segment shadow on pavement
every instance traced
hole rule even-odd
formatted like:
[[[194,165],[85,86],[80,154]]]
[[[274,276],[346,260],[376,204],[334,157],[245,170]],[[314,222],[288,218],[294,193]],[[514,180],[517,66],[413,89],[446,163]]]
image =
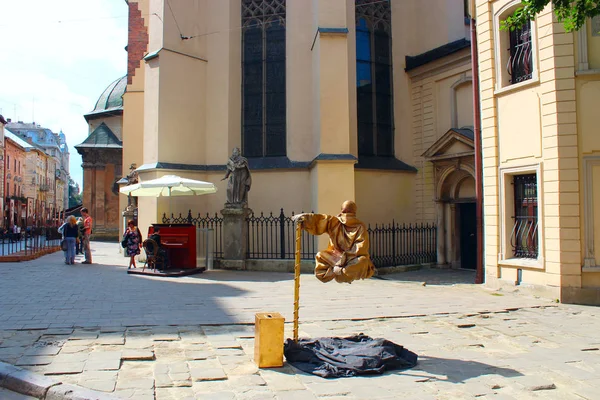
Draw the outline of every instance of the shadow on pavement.
[[[224,282],[272,282],[289,281],[294,279],[294,274],[285,272],[270,272],[248,271],[216,270],[209,270],[200,274],[189,276],[190,278],[199,279],[207,281]]]
[[[470,379],[486,375],[498,375],[508,378],[518,377],[524,375],[514,369],[499,367],[475,361],[456,359],[450,359],[425,356],[419,356],[418,365],[410,371],[416,372],[422,371],[427,374],[422,377],[431,381],[446,381],[454,383],[463,383]],[[398,373],[405,374],[406,370]]]
[[[424,268],[416,271],[409,271],[386,275],[378,276],[376,277],[377,279],[401,282],[416,282],[420,283],[424,282],[428,285],[439,285],[446,286],[460,284],[474,284],[475,278],[475,271],[473,270],[434,268]]]
[[[248,291],[232,282],[220,282],[203,279],[161,278],[127,275],[126,267],[104,264],[100,258],[91,265],[81,264],[65,265],[63,257],[56,254],[44,258],[44,262],[32,262],[20,263],[14,272],[20,275],[18,280],[0,280],[0,309],[8,310],[19,306],[19,312],[9,318],[0,319],[0,329],[35,329],[106,326],[226,324],[240,323],[239,318],[223,302],[225,298],[246,296]]]
[[[383,375],[402,375],[416,378],[418,382],[436,381],[440,381],[456,383],[465,383],[467,380],[487,375],[498,375],[507,378],[512,378],[524,375],[514,369],[499,367],[475,361],[456,359],[451,359],[423,356],[419,356],[418,362],[417,366],[411,369],[395,370],[386,371]],[[274,371],[284,375],[301,375],[318,377],[305,372],[286,362],[283,368],[274,369]],[[363,375],[362,378],[376,378],[382,375]]]

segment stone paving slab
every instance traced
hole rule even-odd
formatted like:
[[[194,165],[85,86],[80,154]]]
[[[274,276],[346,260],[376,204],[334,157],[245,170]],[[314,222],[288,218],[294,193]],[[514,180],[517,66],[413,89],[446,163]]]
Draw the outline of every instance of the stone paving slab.
[[[416,369],[389,372],[380,376],[327,380],[300,372],[288,364],[281,368],[259,370],[254,363],[254,312],[275,310],[286,316],[285,337],[291,337],[291,293],[293,285],[290,274],[211,271],[195,277],[161,279],[125,275],[126,260],[110,252],[118,247],[94,242],[94,259],[102,264],[66,266],[53,254],[34,263],[18,265],[4,264],[6,274],[0,284],[0,361],[17,364],[41,377],[93,390],[123,399],[346,399],[540,399],[596,399],[600,380],[600,320],[597,308],[555,304],[547,300],[505,292],[494,292],[460,282],[466,276],[459,273],[458,285],[450,284],[451,273],[439,278],[426,271],[413,271],[412,281],[403,281],[400,274],[343,285],[321,283],[308,274],[301,277],[300,337],[343,336],[362,333],[395,341],[420,355]]]
[[[74,328],[71,339],[81,340],[81,345],[90,345],[89,341],[111,341],[105,344],[117,344],[122,340],[120,335],[106,336],[102,333],[123,332],[123,327],[253,323],[255,312],[278,311],[289,321],[293,315],[293,275],[288,273],[228,271],[209,271],[195,276],[176,278],[161,278],[126,275],[126,260],[118,252],[118,244],[93,243],[94,258],[99,264],[66,266],[61,260],[61,254],[53,254],[34,261],[16,264],[3,264],[3,278],[0,282],[0,329],[52,329],[51,333],[65,333]],[[410,280],[402,281],[402,274],[387,275],[381,279],[371,279],[344,285],[333,283],[323,284],[309,274],[303,275],[301,281],[301,317],[305,320],[365,319],[391,316],[400,317],[441,313],[474,313],[549,304],[549,301],[502,292],[492,292],[477,286],[447,284],[448,276],[443,270],[433,271],[412,271],[419,274],[418,279],[430,281],[426,286]],[[152,340],[177,340],[173,333],[157,331]],[[467,275],[456,278],[458,282],[464,282]],[[437,278],[444,273],[444,279]]]
[[[581,310],[578,306],[555,306],[458,317],[450,315],[359,321],[314,321],[300,325],[300,336],[312,336],[307,331],[314,331],[330,336],[348,332],[384,337],[417,352],[420,358],[416,368],[405,371],[392,371],[381,376],[328,380],[303,373],[286,364],[283,368],[258,370],[253,362],[253,339],[249,333],[249,326],[239,325],[219,326],[220,335],[215,336],[214,327],[192,326],[163,328],[178,330],[179,341],[153,341],[150,350],[156,357],[143,361],[124,360],[126,351],[97,352],[106,346],[93,343],[89,345],[89,355],[98,354],[102,357],[121,357],[120,367],[113,371],[91,371],[85,366],[91,361],[66,363],[75,366],[80,372],[54,370],[53,364],[30,366],[42,374],[63,372],[55,376],[63,381],[123,398],[174,399],[193,398],[272,399],[334,399],[394,399],[402,392],[402,398],[415,399],[511,398],[518,399],[554,398],[559,399],[579,398],[595,399],[600,380],[600,351],[590,349],[600,325],[596,309]],[[113,346],[125,348],[130,337],[134,340],[144,339],[143,332],[151,339],[154,331],[133,327],[124,331],[125,344]],[[498,328],[515,321],[530,328],[517,337],[503,334]],[[12,337],[32,339],[31,347],[45,336],[43,330],[38,337],[29,331],[12,331]],[[576,333],[576,339],[566,347],[551,347],[552,343],[561,342],[562,331]],[[225,335],[239,345],[233,355],[218,347]],[[566,322],[571,316],[588,321],[574,332]],[[190,356],[203,347],[205,358],[199,361]],[[291,325],[286,323],[286,337],[291,336]],[[556,334],[550,337],[539,334],[545,330]],[[461,328],[457,319],[469,325],[469,329]],[[63,341],[64,348],[73,341]],[[54,358],[61,360],[61,350]],[[218,337],[214,344],[210,337]],[[192,343],[202,338],[203,343]]]

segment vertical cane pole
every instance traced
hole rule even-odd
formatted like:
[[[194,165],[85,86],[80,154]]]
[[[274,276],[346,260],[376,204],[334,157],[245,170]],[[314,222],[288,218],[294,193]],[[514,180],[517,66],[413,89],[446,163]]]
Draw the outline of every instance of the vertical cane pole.
[[[298,221],[296,227],[296,235],[295,258],[295,277],[294,284],[295,282],[294,295],[294,316],[293,335],[293,339],[296,344],[298,341],[299,309],[299,299],[300,279],[301,247],[301,221]]]

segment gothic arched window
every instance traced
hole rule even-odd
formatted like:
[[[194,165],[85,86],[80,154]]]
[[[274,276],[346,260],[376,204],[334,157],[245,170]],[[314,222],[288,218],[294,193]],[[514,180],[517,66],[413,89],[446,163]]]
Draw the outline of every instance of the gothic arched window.
[[[242,80],[242,140],[243,154],[247,157],[286,156],[286,32],[285,28],[286,16],[285,0],[242,0]]]
[[[391,13],[389,0],[355,0],[356,36],[357,109],[358,131],[358,154],[365,156],[394,156],[394,151],[393,97],[392,66],[391,25]]]

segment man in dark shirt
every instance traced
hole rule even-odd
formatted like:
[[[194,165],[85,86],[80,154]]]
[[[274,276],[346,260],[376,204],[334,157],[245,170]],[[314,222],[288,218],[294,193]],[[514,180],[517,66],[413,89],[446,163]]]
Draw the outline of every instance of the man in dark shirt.
[[[80,217],[77,220],[77,224],[79,232],[78,236],[78,240],[76,246],[76,255],[81,254],[83,254],[83,242],[85,230],[84,225],[83,219],[84,218]]]
[[[156,242],[158,246],[158,250],[157,255],[161,257],[164,261],[163,265],[159,265],[157,269],[167,269],[169,266],[169,261],[168,252],[163,246],[162,248],[161,238],[159,233],[160,229],[159,227],[154,227],[154,231],[153,232],[148,238]]]

